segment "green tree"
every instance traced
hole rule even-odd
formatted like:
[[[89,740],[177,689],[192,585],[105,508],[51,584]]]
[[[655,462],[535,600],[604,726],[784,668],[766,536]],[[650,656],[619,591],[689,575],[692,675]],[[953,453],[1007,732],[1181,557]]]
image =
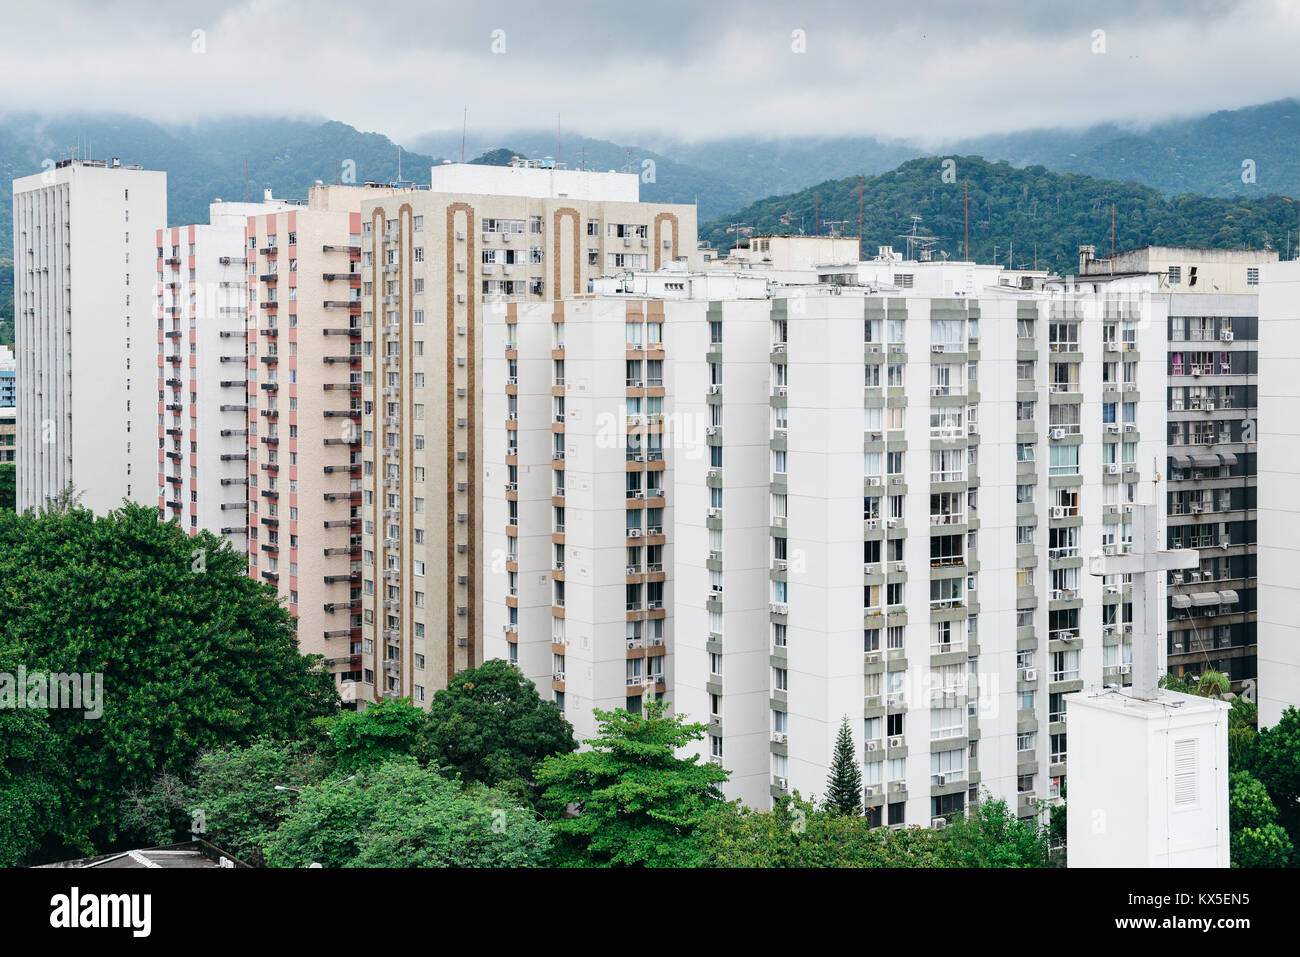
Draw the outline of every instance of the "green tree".
[[[971,868],[1025,868],[1050,866],[1050,830],[1036,820],[1019,820],[1002,798],[993,799],[986,790],[983,798],[963,815],[955,816],[943,830],[944,858],[948,866]]]
[[[436,769],[422,767],[410,756],[359,770],[354,779],[331,779],[303,789],[286,819],[267,844],[267,861],[273,867],[304,867],[316,862],[328,867],[520,867],[544,865],[553,839],[545,823],[498,791],[445,778]]]
[[[371,705],[361,712],[345,711],[321,723],[327,730],[327,744],[324,749],[336,773],[342,776],[353,773],[363,767],[378,765],[389,759],[410,754],[415,746],[421,731],[427,723],[426,715],[408,699],[389,699]]]
[[[271,589],[247,577],[245,559],[207,531],[191,537],[175,524],[159,523],[156,509],[130,504],[101,517],[77,506],[0,517],[0,674],[81,674],[103,714],[93,719],[94,708],[0,709],[0,830],[0,863],[35,862],[89,853],[112,844],[119,830],[123,793],[148,786],[159,772],[183,773],[202,750],[247,742],[264,733],[287,739],[308,732],[311,720],[338,708],[337,692],[318,661],[299,655],[292,620]],[[94,695],[95,677],[100,675],[102,696]]]
[[[572,753],[577,746],[570,726],[553,702],[541,700],[535,686],[517,668],[497,658],[457,675],[453,683],[433,695],[416,754],[423,760],[459,773],[463,779],[500,787],[522,794],[532,779],[534,767],[546,756]]]
[[[262,737],[246,746],[220,748],[200,754],[186,780],[163,771],[147,789],[129,788],[123,818],[123,830],[154,844],[182,841],[196,834],[256,867],[265,864],[265,845],[291,810],[298,789],[321,783],[330,769],[311,739],[281,742]]]
[[[854,748],[848,717],[844,716],[838,733],[828,777],[825,807],[830,812],[843,815],[861,815],[863,806],[862,770]]]
[[[1248,770],[1264,785],[1278,813],[1278,822],[1287,833],[1293,846],[1300,846],[1300,712],[1294,707],[1289,707],[1274,726],[1260,730],[1254,739]]]
[[[943,866],[942,846],[943,832],[919,828],[895,829],[873,826],[866,817],[836,814],[797,794],[781,796],[771,810],[753,810],[735,802],[712,808],[698,831],[699,859],[703,866],[734,868],[811,868],[904,867],[915,868]]]
[[[649,702],[642,713],[594,710],[599,730],[585,751],[547,757],[536,770],[542,811],[559,836],[558,858],[561,863],[599,865],[692,866],[699,862],[694,833],[708,811],[722,801],[718,787],[730,774],[716,765],[678,757],[675,752],[704,737],[705,725],[686,723],[680,715],[666,716],[663,703]]]
[[[1294,851],[1292,842],[1284,829],[1277,822],[1278,812],[1265,786],[1249,772],[1240,771],[1230,774],[1229,804],[1231,861],[1234,867],[1285,867]]]

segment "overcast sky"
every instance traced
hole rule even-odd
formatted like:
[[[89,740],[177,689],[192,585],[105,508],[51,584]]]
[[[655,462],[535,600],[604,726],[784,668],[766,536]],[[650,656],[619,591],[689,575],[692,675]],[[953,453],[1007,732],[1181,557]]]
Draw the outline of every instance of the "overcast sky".
[[[1075,127],[1108,120],[1142,123],[1300,95],[1300,3],[1286,0],[1093,0],[1059,3],[1054,0],[899,0],[889,3],[818,0],[656,0],[649,2],[450,0],[248,0],[244,2],[40,1],[0,11],[0,109],[121,111],[175,123],[228,113],[325,116],[402,140],[432,129],[459,128],[463,106],[476,127],[550,128],[558,111],[566,129],[596,136],[655,130],[688,140],[736,134],[866,133],[936,143],[950,138],[1047,126]]]

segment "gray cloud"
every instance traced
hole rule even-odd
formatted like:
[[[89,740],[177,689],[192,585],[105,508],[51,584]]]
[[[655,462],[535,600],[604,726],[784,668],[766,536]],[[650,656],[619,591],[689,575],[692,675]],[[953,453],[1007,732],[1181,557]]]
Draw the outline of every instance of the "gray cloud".
[[[53,1],[5,11],[0,44],[0,76],[8,109],[121,111],[175,123],[227,114],[322,115],[402,139],[430,129],[458,128],[463,106],[477,125],[508,128],[551,126],[560,112],[567,128],[599,136],[653,130],[686,140],[724,135],[877,134],[927,142],[1041,126],[1080,126],[1108,120],[1140,123],[1277,99],[1300,92],[1292,64],[1300,39],[1300,9],[1282,0],[1098,0],[1088,3],[918,1],[872,5],[812,0],[795,8],[782,1],[703,3],[686,0],[631,5],[602,2],[356,2],[277,0],[82,3]],[[805,31],[807,53],[793,53],[795,30]],[[1106,53],[1093,53],[1096,30],[1104,30]],[[194,52],[198,29],[204,52]]]

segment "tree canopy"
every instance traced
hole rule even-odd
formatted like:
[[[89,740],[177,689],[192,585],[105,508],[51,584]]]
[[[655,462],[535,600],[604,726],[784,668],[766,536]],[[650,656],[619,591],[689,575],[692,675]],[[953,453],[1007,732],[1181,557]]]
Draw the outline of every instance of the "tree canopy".
[[[667,715],[663,703],[649,702],[642,713],[595,710],[598,729],[587,750],[548,757],[537,768],[541,810],[559,836],[558,859],[561,863],[676,867],[693,866],[700,861],[694,835],[709,810],[723,801],[717,787],[728,778],[728,772],[716,765],[678,756],[675,752],[704,737],[705,725],[686,723],[680,715]]]
[[[75,506],[20,515],[0,512],[0,636],[0,674],[36,676],[77,675],[85,692],[81,708],[0,708],[0,864],[86,853],[112,843],[118,833],[122,793],[132,787],[147,788],[159,772],[181,773],[202,751],[268,734],[288,739],[308,732],[313,718],[332,713],[339,705],[333,683],[317,661],[298,654],[292,620],[271,589],[247,577],[245,559],[210,532],[191,537],[174,524],[159,522],[155,509],[129,504],[102,517]]]
[[[518,794],[531,785],[534,767],[547,755],[572,753],[577,747],[571,727],[554,702],[542,700],[535,686],[515,666],[496,658],[457,675],[455,681],[432,696],[427,720],[422,727],[417,753],[424,760],[460,774],[462,779],[505,788]]]

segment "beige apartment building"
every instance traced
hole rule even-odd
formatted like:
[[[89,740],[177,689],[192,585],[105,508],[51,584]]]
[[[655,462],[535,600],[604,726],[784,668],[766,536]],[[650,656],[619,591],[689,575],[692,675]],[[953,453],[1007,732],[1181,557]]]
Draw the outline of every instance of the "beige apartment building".
[[[324,654],[347,699],[361,674],[360,583],[361,481],[360,441],[361,387],[361,198],[369,193],[365,187],[317,186],[310,191],[307,205],[248,217],[246,235],[248,303],[246,404],[249,568],[251,576],[274,584],[298,622],[299,647],[304,654]]]
[[[361,460],[361,656],[358,702],[402,695],[422,704],[459,671],[484,661],[483,607],[486,590],[506,598],[511,567],[507,554],[485,554],[483,531],[484,474],[488,463],[511,472],[552,468],[563,445],[564,422],[554,422],[552,454],[534,461],[521,459],[513,422],[517,420],[517,385],[492,383],[505,392],[507,442],[484,448],[484,328],[489,316],[512,317],[519,306],[585,295],[596,277],[697,259],[695,207],[640,203],[637,175],[553,168],[522,162],[505,168],[451,163],[432,169],[431,189],[366,197],[361,215]],[[494,343],[508,364],[517,360],[512,341]],[[564,360],[562,336],[551,351],[555,363]]]

